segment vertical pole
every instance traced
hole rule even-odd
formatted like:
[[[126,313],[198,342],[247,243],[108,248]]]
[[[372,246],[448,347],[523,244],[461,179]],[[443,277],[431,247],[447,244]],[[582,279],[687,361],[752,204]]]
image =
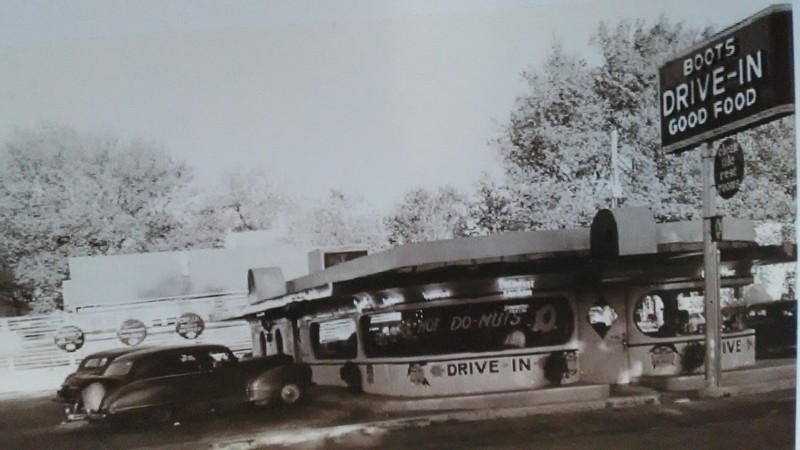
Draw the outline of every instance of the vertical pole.
[[[618,198],[622,196],[618,169],[619,164],[618,157],[618,131],[614,128],[611,133],[611,177],[612,199],[612,208],[616,208],[618,205]]]
[[[719,277],[717,243],[712,240],[711,231],[711,217],[716,215],[716,197],[712,185],[714,177],[714,155],[711,143],[707,142],[701,145],[703,177],[703,235],[704,257],[704,301],[706,323],[705,328],[705,373],[707,384],[706,393],[713,396],[719,391],[721,371],[721,347],[719,317],[720,313],[719,302]]]

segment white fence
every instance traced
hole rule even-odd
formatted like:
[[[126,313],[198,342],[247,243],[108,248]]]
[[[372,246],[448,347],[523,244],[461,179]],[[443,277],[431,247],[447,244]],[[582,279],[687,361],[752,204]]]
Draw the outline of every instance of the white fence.
[[[86,355],[98,351],[125,346],[116,335],[124,319],[135,318],[145,324],[147,335],[141,345],[168,345],[202,343],[212,343],[226,345],[239,355],[253,351],[249,325],[244,321],[214,321],[208,309],[204,310],[195,303],[192,309],[202,316],[205,322],[205,330],[195,339],[186,339],[176,332],[177,314],[172,304],[167,307],[155,307],[151,305],[146,308],[117,311],[70,314],[64,313],[40,316],[30,316],[0,319],[0,392],[43,390],[51,389],[55,391],[68,373],[74,371],[77,365]],[[77,325],[84,333],[84,345],[72,353],[59,348],[55,343],[56,332],[65,325]],[[219,308],[214,308],[214,312],[219,313]]]

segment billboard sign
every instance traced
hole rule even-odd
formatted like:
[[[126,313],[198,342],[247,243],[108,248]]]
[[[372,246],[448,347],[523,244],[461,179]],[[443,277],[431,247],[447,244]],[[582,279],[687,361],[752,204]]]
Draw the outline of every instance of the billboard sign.
[[[677,153],[695,147],[703,142],[721,138],[794,112],[793,56],[792,41],[792,17],[791,4],[772,6],[700,43],[663,65],[659,71],[659,90],[662,148],[667,153]]]

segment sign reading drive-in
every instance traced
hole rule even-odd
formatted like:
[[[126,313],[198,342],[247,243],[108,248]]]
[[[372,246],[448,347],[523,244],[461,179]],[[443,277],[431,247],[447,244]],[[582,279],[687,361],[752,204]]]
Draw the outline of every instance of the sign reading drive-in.
[[[773,6],[695,46],[685,53],[662,66],[659,72],[662,148],[667,153],[675,153],[692,148],[703,142],[728,136],[742,130],[794,112],[792,29],[792,17],[791,4]]]

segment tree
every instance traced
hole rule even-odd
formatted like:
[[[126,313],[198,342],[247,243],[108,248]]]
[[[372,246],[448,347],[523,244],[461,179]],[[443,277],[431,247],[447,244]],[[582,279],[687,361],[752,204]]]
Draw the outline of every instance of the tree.
[[[542,67],[523,73],[529,90],[519,97],[503,133],[495,143],[504,162],[505,180],[498,190],[508,194],[509,207],[528,229],[587,226],[597,209],[610,206],[610,136],[613,129],[619,133],[619,154],[627,163],[622,176],[623,193],[622,206],[645,206],[651,208],[659,221],[685,220],[699,217],[701,210],[701,177],[699,152],[691,151],[678,155],[663,155],[660,146],[658,80],[658,68],[667,60],[710,34],[711,30],[691,30],[660,17],[652,26],[643,20],[623,20],[613,27],[602,23],[590,41],[600,54],[600,64],[591,67],[584,58],[566,55],[558,42]],[[758,220],[794,221],[796,192],[793,121],[781,120],[737,135],[748,156],[746,181],[742,188],[749,192],[720,205],[722,213]]]
[[[519,98],[503,135],[496,143],[504,162],[509,193],[525,229],[535,229],[583,226],[588,224],[597,208],[608,204],[610,193],[607,181],[608,132],[604,122],[605,111],[592,90],[594,78],[584,59],[566,54],[557,42],[550,56],[541,70],[528,71],[523,75],[529,86],[529,92]]]
[[[196,246],[213,247],[222,246],[227,235],[232,232],[268,230],[287,220],[287,217],[294,213],[294,207],[297,203],[281,186],[274,175],[261,168],[251,168],[241,173],[226,173],[221,180],[206,193],[199,196],[199,200],[193,203],[192,209],[193,213],[187,227],[191,230],[192,244]]]
[[[501,185],[491,178],[488,174],[484,173],[475,185],[475,191],[474,198],[468,202],[468,214],[466,232],[470,236],[485,235],[503,232],[523,230],[526,225],[519,219],[521,215],[511,197],[512,195],[508,186]]]
[[[391,245],[400,245],[414,242],[440,240],[466,235],[469,203],[465,195],[454,188],[449,186],[444,186],[435,191],[419,188],[408,191],[400,202],[396,203],[389,214],[384,220],[384,224],[388,232],[388,240]]]
[[[25,314],[28,310],[28,304],[30,303],[31,291],[29,287],[22,284],[17,281],[11,268],[5,261],[0,261],[0,303],[8,307],[12,308],[17,316]],[[0,253],[0,258],[7,253]]]
[[[191,173],[184,162],[175,161],[156,145],[142,141],[122,142],[114,136],[83,133],[59,126],[45,126],[37,130],[17,130],[0,153],[0,229],[4,230],[0,244],[8,250],[7,258],[19,283],[31,286],[33,293],[33,312],[45,312],[61,305],[60,283],[68,276],[67,257],[169,250],[175,248],[184,229],[180,213],[186,205],[186,187],[191,179]]]
[[[595,82],[593,91],[604,112],[604,130],[618,130],[621,155],[629,160],[633,169],[624,174],[623,184],[626,197],[623,204],[650,207],[659,220],[685,220],[699,215],[702,183],[698,152],[689,152],[679,156],[663,155],[660,145],[660,114],[658,88],[658,69],[663,63],[711,34],[712,29],[700,30],[687,29],[680,23],[672,23],[662,16],[652,26],[642,19],[621,21],[613,28],[602,22],[590,41],[602,56],[602,64],[593,69]],[[605,159],[604,166],[609,167],[611,162]]]
[[[299,203],[311,205],[292,214],[288,220],[287,236],[290,241],[318,247],[327,247],[347,245],[365,245],[371,250],[377,250],[386,247],[385,233],[381,224],[380,217],[374,209],[361,197],[348,195],[335,189],[331,189],[328,196],[321,200],[305,200]]]

